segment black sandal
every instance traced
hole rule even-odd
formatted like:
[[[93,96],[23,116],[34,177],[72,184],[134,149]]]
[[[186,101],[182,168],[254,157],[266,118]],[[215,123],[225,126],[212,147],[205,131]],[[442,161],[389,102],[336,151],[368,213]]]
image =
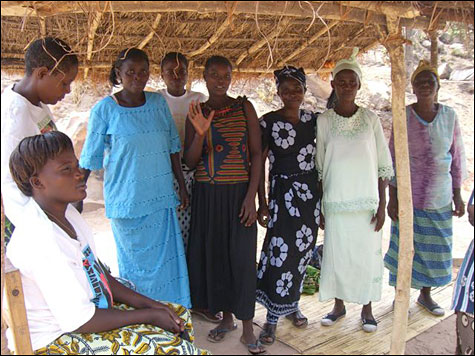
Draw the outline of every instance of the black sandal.
[[[276,336],[275,333],[277,324],[273,324],[265,323],[263,329],[260,334],[259,336],[259,340],[262,344],[267,345],[272,345],[275,341]]]
[[[308,318],[303,315],[300,310],[297,310],[297,311],[293,313],[286,316],[286,318],[292,321],[293,325],[297,328],[304,328],[308,326]]]

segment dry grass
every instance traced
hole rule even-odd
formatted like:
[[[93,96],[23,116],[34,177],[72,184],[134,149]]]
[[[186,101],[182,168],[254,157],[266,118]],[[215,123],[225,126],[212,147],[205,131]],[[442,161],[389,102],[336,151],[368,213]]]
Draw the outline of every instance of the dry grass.
[[[2,2],[2,15],[8,3],[18,3],[26,8],[24,16],[2,16],[1,31],[2,69],[22,70],[24,52],[30,42],[36,39],[43,29],[43,34],[60,38],[67,42],[79,56],[83,66],[91,66],[90,77],[100,80],[106,79],[109,66],[122,49],[137,46],[152,32],[154,37],[144,46],[156,71],[164,54],[170,51],[180,51],[186,55],[206,46],[205,50],[191,58],[196,69],[191,75],[199,75],[206,59],[211,55],[218,54],[226,56],[233,63],[244,56],[237,69],[253,73],[265,71],[270,73],[280,64],[302,66],[308,71],[316,71],[350,55],[354,45],[364,49],[382,39],[380,34],[385,33],[385,26],[377,23],[376,19],[383,15],[382,2],[370,10],[362,8],[367,2],[360,2],[360,8],[348,8],[346,2],[293,2],[279,3],[283,12],[276,15],[261,15],[262,2],[255,2],[256,13],[235,11],[237,3],[223,1],[224,10],[214,12],[180,11],[146,12],[127,12],[111,11],[111,2],[74,2],[75,12],[64,10],[68,3],[43,1],[21,2]],[[385,2],[405,10],[416,9],[420,14],[413,22],[424,21],[430,26],[443,27],[445,19],[450,18],[464,22],[473,18],[473,1],[459,2],[433,2],[432,6],[415,2]],[[88,51],[88,33],[97,10],[104,12],[94,36],[90,62],[86,60]],[[322,29],[325,33],[290,60],[285,60]],[[259,40],[264,44],[250,56],[244,54]],[[337,16],[341,17],[328,33],[327,26]],[[157,27],[153,30],[152,25],[159,12],[161,17]],[[223,25],[226,29],[213,41],[213,36]],[[291,8],[302,14],[287,17]],[[364,21],[359,23],[362,13]],[[93,8],[93,3],[101,3]]]

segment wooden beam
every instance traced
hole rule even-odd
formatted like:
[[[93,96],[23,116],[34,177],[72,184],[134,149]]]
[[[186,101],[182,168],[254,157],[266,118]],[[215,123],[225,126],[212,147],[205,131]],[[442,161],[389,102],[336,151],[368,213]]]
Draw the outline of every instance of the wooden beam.
[[[234,11],[238,3],[235,1],[233,5],[233,8],[226,19],[216,31],[208,40],[207,43],[206,43],[196,50],[188,53],[188,57],[191,58],[203,53],[212,45],[216,42],[217,42],[219,38],[230,25],[232,21],[232,17],[234,13]]]
[[[284,59],[279,62],[277,66],[277,67],[281,67],[308,48],[308,46],[314,42],[319,38],[326,33],[332,28],[337,25],[341,21],[332,21],[328,26],[323,28],[319,31],[313,36],[309,39],[304,41],[304,42],[301,46],[288,56]]]
[[[89,26],[88,37],[87,50],[86,63],[89,64],[92,58],[92,53],[94,44],[94,40],[96,32],[102,18],[103,14],[102,12],[96,12],[92,13],[93,18]],[[88,73],[89,71],[89,67],[86,67],[84,71],[84,79],[87,79]]]
[[[140,12],[144,13],[155,12],[195,12],[200,14],[221,13],[228,13],[225,2],[217,1],[131,1],[116,1],[113,5],[114,12]],[[298,2],[284,2],[266,1],[260,2],[256,10],[256,2],[242,1],[237,3],[234,14],[262,15],[275,16],[288,16],[296,18],[313,18],[314,14],[307,6],[300,6]],[[106,2],[102,1],[89,2],[81,1],[74,2],[60,1],[52,2],[48,1],[44,2],[39,1],[34,3],[39,16],[55,16],[63,14],[84,13],[84,8],[90,8],[93,4],[95,9],[105,9],[106,12],[111,11]],[[317,13],[324,19],[345,21],[349,22],[366,23],[367,10],[353,7],[351,16],[342,16],[341,4],[322,2],[310,2],[314,5],[324,4]],[[2,15],[13,16],[24,16],[26,11],[29,7],[25,2],[5,1],[2,4]],[[423,29],[427,29],[430,23],[430,16],[428,17],[404,18],[401,23],[403,26]],[[371,17],[371,24],[386,25],[386,19],[380,10]],[[438,26],[444,26],[443,20]],[[460,16],[459,21],[464,22]]]
[[[157,15],[152,25],[152,29],[149,33],[141,42],[136,48],[143,49],[148,42],[152,39],[155,34],[155,31],[157,28],[161,19],[161,14],[157,14]]]
[[[406,78],[404,54],[404,46],[405,40],[402,36],[398,18],[387,16],[387,24],[389,35],[384,43],[389,53],[391,64],[393,127],[396,165],[399,210],[399,246],[397,283],[395,299],[394,318],[390,354],[395,355],[404,355],[406,341],[412,270],[414,250],[413,243],[413,212],[411,178],[409,159],[407,128],[405,104],[405,96]]]
[[[261,48],[265,45],[271,40],[273,40],[287,27],[290,22],[291,17],[285,17],[280,23],[273,31],[264,38],[257,42],[253,45],[247,50],[242,53],[238,58],[236,62],[237,67],[248,55],[251,55],[255,53]],[[295,41],[298,39],[292,39]]]
[[[402,18],[415,18],[420,16],[420,11],[416,8],[410,4],[406,5],[394,2],[387,2],[365,1],[340,1],[340,5],[341,4],[348,7],[357,8],[384,14],[384,15],[395,16]]]

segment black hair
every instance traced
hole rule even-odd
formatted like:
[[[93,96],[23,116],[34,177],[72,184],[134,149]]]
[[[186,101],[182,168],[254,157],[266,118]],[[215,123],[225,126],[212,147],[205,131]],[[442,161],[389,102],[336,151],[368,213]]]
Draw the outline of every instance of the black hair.
[[[181,53],[177,52],[168,52],[163,58],[161,62],[161,68],[163,71],[163,67],[167,61],[174,61],[176,64],[177,60],[180,62],[182,62],[188,69],[189,62],[187,58]]]
[[[30,178],[38,174],[46,164],[48,160],[55,158],[63,152],[68,151],[74,151],[73,145],[71,139],[64,133],[57,131],[53,131],[43,134],[24,138],[10,155],[9,166],[11,174],[20,191],[27,196],[33,196],[33,189],[30,182]]]
[[[220,64],[228,66],[232,71],[233,68],[231,62],[225,57],[216,55],[209,58],[208,59],[205,64],[205,71],[207,71],[211,65]]]
[[[109,79],[113,86],[117,86],[120,85],[117,76],[116,71],[126,60],[133,59],[133,60],[138,59],[143,60],[149,65],[150,63],[147,54],[143,51],[137,48],[128,48],[121,51],[118,56],[116,60],[113,64],[110,72]]]
[[[51,37],[46,37],[44,38],[38,39],[29,45],[25,55],[25,59],[26,75],[29,76],[33,73],[34,69],[42,67],[46,67],[50,70],[54,69],[60,71],[66,72],[73,67],[78,67],[78,57],[73,52],[69,45],[60,39]]]

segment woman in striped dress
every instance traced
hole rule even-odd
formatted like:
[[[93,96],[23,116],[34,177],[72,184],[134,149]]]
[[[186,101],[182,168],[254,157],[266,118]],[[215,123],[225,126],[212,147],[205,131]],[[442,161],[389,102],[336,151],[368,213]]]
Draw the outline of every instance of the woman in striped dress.
[[[223,321],[208,333],[209,342],[222,342],[228,333],[238,328],[233,319],[233,313],[243,324],[243,332],[241,340],[252,354],[264,354],[265,350],[254,335],[252,321],[255,309],[256,279],[256,267],[255,262],[257,243],[256,211],[255,202],[261,168],[261,140],[259,124],[256,113],[252,105],[245,97],[233,98],[226,95],[230,85],[232,68],[231,63],[225,57],[213,56],[205,64],[204,76],[210,97],[204,104],[191,103],[186,125],[185,142],[185,163],[193,170],[196,166],[195,181],[193,191],[191,228],[187,255],[193,308],[207,310],[212,313],[223,312]]]
[[[410,79],[418,102],[406,107],[411,176],[414,211],[414,255],[412,275],[412,287],[421,291],[417,302],[433,315],[442,316],[446,312],[431,298],[431,288],[447,285],[452,279],[452,215],[463,217],[465,208],[461,196],[460,190],[465,173],[465,157],[461,133],[456,113],[452,108],[436,102],[436,96],[440,85],[437,69],[432,67],[425,60],[421,62]],[[385,264],[390,272],[390,285],[395,286],[397,278],[399,237],[397,188],[397,181],[393,180],[390,185],[390,199],[388,205],[388,214],[392,220],[391,239],[390,246],[385,258]],[[390,141],[390,147],[394,161],[394,135]]]

